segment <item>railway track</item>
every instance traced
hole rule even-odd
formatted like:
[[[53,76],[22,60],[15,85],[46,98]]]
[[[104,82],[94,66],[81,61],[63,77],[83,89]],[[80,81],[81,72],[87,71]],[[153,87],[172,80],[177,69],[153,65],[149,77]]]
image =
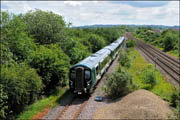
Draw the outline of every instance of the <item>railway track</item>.
[[[43,117],[43,119],[54,119],[58,120],[67,119],[79,119],[80,115],[83,111],[85,107],[86,107],[89,100],[92,99],[92,96],[91,97],[85,96],[80,96],[80,97],[73,94],[68,94],[66,97],[66,98],[61,101],[60,100],[60,105],[55,108],[49,112],[46,116]],[[116,62],[117,64],[118,57],[118,55],[116,58],[111,64],[108,68],[107,71],[108,73],[112,73],[114,69],[115,65]],[[93,93],[91,95],[93,95],[96,89],[100,84],[103,79],[104,81],[104,76],[105,78],[104,74],[101,79],[98,82],[94,89]],[[93,100],[94,102],[94,97]]]
[[[137,39],[136,38],[137,44],[138,42],[137,47],[156,64],[170,76],[176,83],[178,86],[180,83],[180,64],[179,60],[175,59],[161,51],[156,48],[152,47],[152,46],[145,43],[144,42]]]
[[[74,95],[71,100],[64,108],[56,117],[56,120],[67,119],[78,119],[78,117],[83,109],[86,105],[88,101],[88,97],[84,98],[84,97],[81,98]]]

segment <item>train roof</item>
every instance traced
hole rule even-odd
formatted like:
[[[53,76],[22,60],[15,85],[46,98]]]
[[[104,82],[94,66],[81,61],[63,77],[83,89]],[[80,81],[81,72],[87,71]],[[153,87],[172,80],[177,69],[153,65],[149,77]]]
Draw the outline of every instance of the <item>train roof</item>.
[[[100,50],[90,56],[76,64],[77,65],[72,66],[74,67],[78,65],[82,65],[87,67],[91,69],[97,65],[95,64],[97,64],[108,55],[110,54],[110,50],[106,49],[104,49],[104,48]]]
[[[124,37],[120,37],[119,39],[109,45],[104,48],[109,49],[112,51],[113,51],[117,48],[119,44],[121,44],[124,39]]]
[[[100,50],[88,57],[76,64],[71,67],[79,66],[80,65],[85,66],[91,69],[92,69],[103,59],[108,55],[112,52],[110,51],[115,51],[113,50],[117,48],[119,44],[121,44],[124,39],[124,37],[122,37],[120,38],[114,42]]]
[[[117,43],[121,44],[125,38],[124,37],[120,37],[119,39],[114,42]]]

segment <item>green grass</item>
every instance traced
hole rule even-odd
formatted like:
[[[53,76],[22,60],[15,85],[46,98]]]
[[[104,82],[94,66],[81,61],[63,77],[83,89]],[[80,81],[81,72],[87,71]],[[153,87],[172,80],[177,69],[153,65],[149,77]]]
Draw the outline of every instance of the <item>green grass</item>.
[[[57,90],[57,92],[50,96],[41,100],[36,101],[35,103],[27,107],[17,118],[19,120],[24,119],[29,120],[27,119],[32,119],[33,116],[37,114],[37,113],[41,111],[45,108],[47,107],[51,108],[55,107],[58,103],[57,101],[67,90],[67,88],[63,88],[59,90]]]
[[[130,51],[128,56],[130,57],[131,61],[131,66],[128,70],[128,72],[132,75],[134,83],[136,84],[138,89],[143,89],[147,87],[147,84],[144,83],[143,76],[145,76],[145,74],[142,70],[150,64],[140,55],[140,53],[133,48],[130,48],[129,51]],[[176,91],[175,90],[173,86],[169,83],[167,82],[165,77],[157,70],[156,71],[154,66],[152,66],[152,72],[154,69],[154,73],[156,77],[157,83],[152,89],[149,90],[154,93],[155,93],[155,94],[160,96],[161,98],[166,100],[169,101],[170,101],[172,93]]]
[[[179,56],[178,57],[179,53],[178,50],[172,50],[168,52],[167,53],[178,58]]]

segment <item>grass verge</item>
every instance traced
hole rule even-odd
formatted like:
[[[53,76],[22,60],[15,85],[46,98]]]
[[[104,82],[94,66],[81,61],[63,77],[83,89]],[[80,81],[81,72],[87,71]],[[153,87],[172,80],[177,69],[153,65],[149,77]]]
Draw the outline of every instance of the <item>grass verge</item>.
[[[58,104],[57,100],[67,91],[67,88],[61,88],[63,89],[58,89],[57,92],[50,96],[41,100],[36,101],[35,103],[27,107],[17,118],[18,120],[22,119],[26,119],[27,120],[31,119],[38,113],[42,111],[46,108],[49,107],[47,108],[52,108],[56,106]]]
[[[129,48],[129,52],[128,56],[130,57],[131,61],[131,66],[128,70],[128,72],[132,75],[133,81],[136,85],[138,89],[143,89],[147,88],[147,84],[144,83],[143,77],[147,76],[145,75],[146,73],[142,70],[145,68],[150,64],[140,55],[140,53],[133,48]],[[159,96],[163,99],[169,101],[171,100],[171,95],[175,92],[175,88],[169,83],[167,81],[165,77],[157,70],[156,70],[154,66],[151,67],[154,69],[152,69],[155,75],[157,83],[152,87],[154,88],[148,89],[152,92]]]

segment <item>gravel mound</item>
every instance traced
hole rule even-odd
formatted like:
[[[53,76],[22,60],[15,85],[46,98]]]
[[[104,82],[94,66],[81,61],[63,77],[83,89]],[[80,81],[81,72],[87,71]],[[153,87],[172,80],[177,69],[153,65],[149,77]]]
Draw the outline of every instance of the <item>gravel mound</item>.
[[[132,93],[131,93],[117,101],[117,102],[109,104],[98,109],[93,116],[93,119],[168,119],[168,115],[173,114],[173,113],[169,107],[168,103],[164,101],[158,96],[146,90],[138,90]]]

